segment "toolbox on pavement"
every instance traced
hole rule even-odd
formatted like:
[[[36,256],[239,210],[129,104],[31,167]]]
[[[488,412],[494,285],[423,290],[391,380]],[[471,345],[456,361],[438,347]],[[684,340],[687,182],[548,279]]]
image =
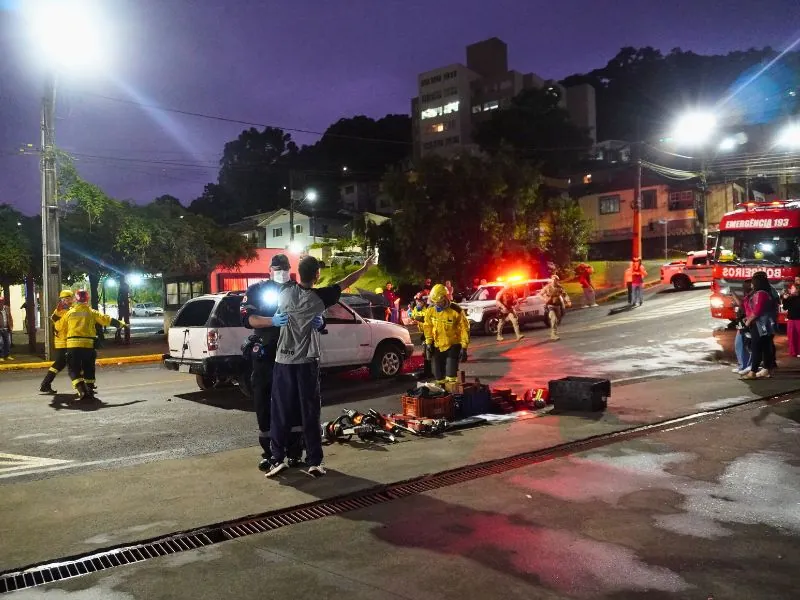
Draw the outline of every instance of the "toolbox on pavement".
[[[572,376],[568,376],[561,379],[549,381],[549,396],[556,411],[581,411],[588,412],[605,410],[608,399],[611,394],[611,384],[608,379]]]
[[[403,414],[408,416],[420,418],[443,419],[454,420],[454,399],[452,394],[436,396],[416,396],[404,395],[402,398],[402,406]]]
[[[456,406],[456,415],[461,418],[490,413],[492,409],[492,402],[491,393],[488,386],[470,384],[466,384],[463,389],[463,393],[457,394],[454,398]]]

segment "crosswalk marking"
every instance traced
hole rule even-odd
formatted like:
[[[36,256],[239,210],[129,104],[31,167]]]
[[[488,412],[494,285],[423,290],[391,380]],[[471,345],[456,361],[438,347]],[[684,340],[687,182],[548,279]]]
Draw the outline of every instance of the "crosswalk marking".
[[[0,453],[0,474],[23,470],[36,469],[70,463],[73,462],[69,460],[51,459],[47,458],[12,454],[4,453]]]
[[[613,326],[633,323],[638,321],[649,320],[675,315],[701,309],[705,309],[709,310],[709,302],[708,298],[697,298],[681,303],[648,310],[647,308],[637,308],[632,313],[628,313],[623,316],[611,316],[608,320],[581,328],[584,330],[594,330]]]

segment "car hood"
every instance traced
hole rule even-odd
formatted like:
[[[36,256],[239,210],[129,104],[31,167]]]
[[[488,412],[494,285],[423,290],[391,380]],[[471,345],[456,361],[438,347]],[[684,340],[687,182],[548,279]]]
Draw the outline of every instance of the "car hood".
[[[364,321],[368,324],[375,334],[377,334],[382,337],[395,337],[400,339],[407,343],[411,344],[411,339],[410,334],[407,328],[403,326],[385,321],[364,318]]]

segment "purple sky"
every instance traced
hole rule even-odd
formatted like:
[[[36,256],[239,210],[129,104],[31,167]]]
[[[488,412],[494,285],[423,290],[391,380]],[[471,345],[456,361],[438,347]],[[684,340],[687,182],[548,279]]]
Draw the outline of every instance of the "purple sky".
[[[80,172],[115,197],[145,202],[167,192],[188,203],[214,178],[223,143],[236,137],[244,126],[155,111],[98,98],[97,94],[262,123],[320,131],[339,118],[362,114],[377,118],[391,112],[408,112],[417,73],[454,62],[465,62],[465,45],[495,35],[508,43],[510,68],[554,79],[602,66],[623,46],[654,46],[666,51],[677,46],[704,54],[769,45],[780,49],[797,36],[796,0],[726,0],[722,10],[720,0],[672,0],[666,3],[637,0],[428,0],[106,0],[102,3],[113,26],[114,47],[111,72],[84,78],[62,78],[57,111],[57,144],[77,154]],[[38,144],[41,74],[32,61],[33,50],[15,13],[3,10],[0,14],[0,203],[11,203],[28,214],[38,212],[40,193],[37,157],[15,155],[21,144]],[[300,142],[312,143],[314,136],[298,136]]]

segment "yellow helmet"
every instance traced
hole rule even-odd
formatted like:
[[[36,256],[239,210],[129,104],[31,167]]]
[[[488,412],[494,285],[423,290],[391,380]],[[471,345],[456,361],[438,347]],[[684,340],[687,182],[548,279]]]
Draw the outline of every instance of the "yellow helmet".
[[[447,290],[443,284],[435,284],[430,293],[429,298],[432,303],[436,304],[445,300],[448,298],[448,294]]]
[[[374,292],[376,294],[380,295],[384,293],[383,289],[381,287],[377,287]]]
[[[68,298],[72,298],[74,294],[71,290],[64,290],[60,292],[59,298],[62,299]]]

